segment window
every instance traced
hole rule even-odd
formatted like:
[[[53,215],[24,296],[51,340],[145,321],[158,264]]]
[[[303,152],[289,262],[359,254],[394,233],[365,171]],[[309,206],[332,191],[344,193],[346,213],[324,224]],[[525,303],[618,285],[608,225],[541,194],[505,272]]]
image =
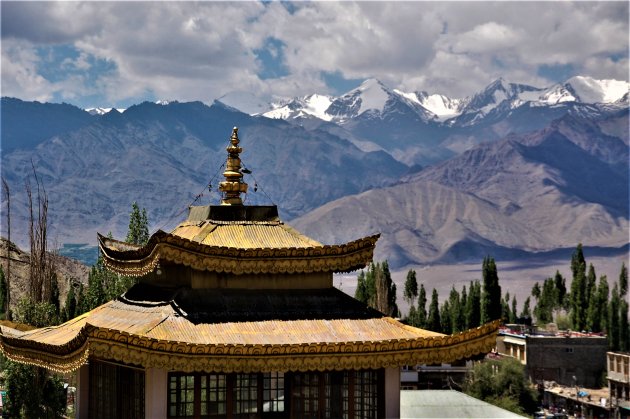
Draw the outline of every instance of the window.
[[[234,417],[241,418],[255,418],[258,410],[258,374],[236,374],[234,387],[233,388],[233,408]]]
[[[377,387],[377,372],[373,370],[366,370],[362,371],[354,371],[354,418],[377,418],[377,402],[378,398]]]
[[[197,373],[168,373],[168,386],[167,414],[169,419],[249,418],[283,418],[287,417],[306,418],[379,418],[379,406],[384,405],[379,400],[379,387],[382,383],[382,371],[370,370],[357,371],[309,372],[297,373],[243,373],[221,374]]]
[[[191,375],[175,375],[169,377],[169,416],[181,418],[194,417],[194,404],[195,376]]]
[[[201,415],[210,417],[213,416],[225,415],[227,410],[227,402],[226,397],[227,387],[226,376],[223,374],[206,374],[200,376],[201,398]]]
[[[373,370],[362,370],[360,371],[321,372],[296,373],[292,374],[291,391],[291,417],[310,418],[321,418],[326,417],[351,419],[356,418],[377,418],[379,414],[378,390],[379,380],[379,371]]]
[[[263,412],[262,416],[273,415],[284,411],[284,373],[217,374],[195,373],[191,374],[177,373],[168,373],[168,417],[173,419],[230,417],[231,418],[249,418],[260,417],[259,412]]]
[[[284,374],[275,372],[273,373],[269,373],[263,374],[263,412],[284,412]]]
[[[89,360],[89,367],[89,417],[97,419],[114,417],[123,419],[144,418],[145,375],[144,370],[129,366],[93,360]]]

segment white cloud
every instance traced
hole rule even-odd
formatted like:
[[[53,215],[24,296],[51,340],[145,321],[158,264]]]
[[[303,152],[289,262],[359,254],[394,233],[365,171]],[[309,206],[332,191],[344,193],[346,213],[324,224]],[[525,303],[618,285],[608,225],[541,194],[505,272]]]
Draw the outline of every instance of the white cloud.
[[[21,97],[48,97],[57,89],[69,89],[62,94],[80,96],[81,92],[101,89],[110,102],[98,105],[114,105],[119,101],[153,92],[160,98],[209,101],[233,90],[249,90],[255,93],[290,96],[330,91],[321,78],[322,72],[338,73],[348,79],[376,77],[393,87],[463,96],[475,92],[500,75],[511,81],[541,85],[555,83],[537,75],[539,66],[570,65],[579,73],[600,78],[628,79],[628,4],[624,2],[503,2],[496,3],[474,2],[297,2],[290,13],[282,3],[227,2],[90,2],[10,3],[2,2],[2,90]],[[75,74],[62,82],[52,83],[38,74],[35,45],[73,44],[80,52],[79,57],[67,62],[74,70],[89,67],[91,56],[115,64],[116,70],[106,73],[92,86],[79,85],[86,81]],[[261,80],[258,74],[264,64],[254,53],[270,38],[281,40],[288,75],[275,79]],[[23,53],[7,49],[19,44]]]
[[[42,102],[50,100],[53,94],[54,86],[38,73],[37,66],[39,62],[39,57],[27,42],[6,40],[2,43],[2,95],[18,97],[30,100],[36,100]]]

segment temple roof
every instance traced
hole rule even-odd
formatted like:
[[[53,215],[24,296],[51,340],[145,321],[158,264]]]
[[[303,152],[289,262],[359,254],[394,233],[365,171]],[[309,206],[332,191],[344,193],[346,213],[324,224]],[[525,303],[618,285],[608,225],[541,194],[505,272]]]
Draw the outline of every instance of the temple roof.
[[[23,332],[2,328],[2,350],[9,358],[59,371],[68,371],[78,368],[90,354],[103,358],[117,360],[144,366],[186,371],[216,371],[233,372],[378,368],[421,363],[447,362],[489,351],[494,345],[498,324],[493,323],[460,334],[448,336],[408,326],[367,307],[334,288],[314,291],[260,290],[253,292],[229,290],[179,288],[170,290],[139,284],[119,298],[61,325]]]
[[[365,267],[372,259],[374,248],[379,235],[371,236],[341,245],[324,245],[305,247],[232,247],[211,245],[181,237],[177,234],[158,231],[149,240],[146,246],[140,247],[98,235],[99,246],[106,266],[116,273],[133,276],[141,276],[152,272],[161,261],[190,267],[194,269],[225,273],[239,274],[337,272],[348,272]],[[234,224],[216,228],[224,238],[241,234],[249,238],[250,242],[255,238],[270,242],[282,242],[285,246],[290,242],[295,241],[304,244],[299,238],[282,225],[275,225],[273,233],[261,225]],[[257,234],[263,231],[267,234]],[[213,227],[212,223],[207,224]]]
[[[498,321],[451,336],[407,326],[368,307],[332,286],[332,272],[347,272],[365,267],[371,260],[379,235],[368,236],[345,244],[323,245],[299,233],[281,221],[275,206],[244,206],[240,195],[248,190],[243,180],[236,128],[230,140],[227,163],[220,189],[224,194],[220,205],[190,207],[189,217],[171,232],[157,231],[143,247],[97,235],[105,267],[119,274],[145,277],[123,295],[61,325],[22,332],[4,327],[0,328],[0,349],[9,359],[62,372],[73,371],[92,357],[175,371],[256,372],[359,369],[448,362],[488,352],[494,347]]]

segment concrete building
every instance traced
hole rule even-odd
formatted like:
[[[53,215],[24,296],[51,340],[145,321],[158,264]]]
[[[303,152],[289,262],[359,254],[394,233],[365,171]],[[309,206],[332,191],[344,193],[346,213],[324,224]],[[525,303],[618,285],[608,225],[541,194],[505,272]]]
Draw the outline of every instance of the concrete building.
[[[630,417],[630,353],[607,352],[607,376],[610,401],[615,417],[627,418]]]
[[[527,373],[532,382],[553,381],[564,386],[576,386],[594,388],[601,386],[602,377],[606,369],[606,361],[607,341],[606,337],[573,332],[564,332],[544,334],[514,334],[509,331],[501,330],[497,339],[497,352],[520,360],[526,367]]]

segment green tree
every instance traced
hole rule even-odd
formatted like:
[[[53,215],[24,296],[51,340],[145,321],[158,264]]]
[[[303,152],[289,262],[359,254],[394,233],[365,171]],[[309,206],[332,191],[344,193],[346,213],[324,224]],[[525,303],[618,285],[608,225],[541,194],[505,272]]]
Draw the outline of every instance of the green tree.
[[[430,305],[429,310],[427,322],[427,329],[433,331],[437,332],[441,332],[441,323],[439,305],[439,298],[437,290],[434,288],[432,292],[432,297]]]
[[[66,399],[63,388],[63,380],[59,377],[51,374],[42,368],[16,363],[6,360],[4,367],[6,385],[8,396],[8,402],[4,412],[7,417],[16,418],[60,418],[65,416]]]
[[[451,307],[448,300],[445,300],[441,307],[439,311],[440,325],[440,332],[445,334],[449,334],[453,333],[452,329],[451,318]]]
[[[510,314],[510,305],[509,307],[510,300],[509,298],[510,296],[508,291],[503,299],[502,297],[501,304],[501,317],[504,321],[505,322],[509,322]]]
[[[556,296],[557,296],[556,307],[562,307],[566,308],[566,296],[567,298],[566,282],[565,278],[561,275],[558,269],[554,277],[555,287],[557,291]]]
[[[619,305],[619,350],[625,352],[630,351],[630,327],[628,319],[628,303],[625,299],[621,298]]]
[[[66,297],[64,308],[64,318],[66,321],[74,318],[76,314],[77,310],[77,306],[76,295],[74,289],[74,285],[71,280],[68,287],[68,291]]]
[[[620,350],[620,321],[619,312],[621,304],[619,293],[618,285],[616,282],[613,287],[613,288],[609,306],[608,337],[609,348],[613,351],[617,351]]]
[[[619,278],[619,292],[621,297],[625,297],[628,291],[628,271],[626,267],[625,262],[622,262],[622,265]]]
[[[453,286],[450,292],[448,301],[449,305],[450,329],[450,333],[455,333],[460,332],[466,329],[464,316],[464,312],[460,298],[460,295],[457,291],[454,286]]]
[[[368,304],[369,299],[368,292],[366,284],[365,271],[361,270],[358,275],[357,280],[357,285],[354,298],[363,303]]]
[[[427,315],[426,304],[427,302],[426,291],[423,284],[421,284],[418,298],[417,307],[417,324],[414,326],[422,328],[426,327],[427,321]]]
[[[515,324],[517,320],[518,315],[517,314],[517,301],[515,295],[512,299],[511,309],[510,314],[509,322],[513,324]]]
[[[404,298],[411,306],[418,295],[418,285],[416,277],[416,270],[410,269],[407,274],[404,286]]]
[[[582,330],[586,328],[588,307],[587,300],[588,299],[587,292],[586,263],[583,252],[582,244],[579,243],[572,255],[571,264],[572,278],[570,300],[570,312],[572,327],[577,330]]]
[[[76,311],[75,315],[83,314],[84,313],[90,310],[89,307],[89,303],[88,303],[85,289],[84,285],[80,282],[79,287],[79,288],[76,299],[77,300]]]
[[[511,358],[504,358],[500,360],[489,360],[476,363],[467,375],[464,382],[463,391],[471,396],[522,415],[534,413],[537,407],[537,399],[536,392],[529,384],[525,376],[524,367],[518,360]]]
[[[587,292],[585,269],[585,265],[583,263],[577,267],[576,276],[575,276],[571,286],[571,322],[575,330],[582,330],[586,328],[587,314],[588,309],[586,292]]]
[[[608,311],[608,301],[609,289],[606,275],[600,276],[599,284],[596,288],[593,296],[591,297],[588,309],[588,327],[593,332],[601,332],[606,330]]]
[[[499,280],[496,265],[494,259],[489,256],[484,258],[482,266],[483,282],[483,289],[481,311],[481,324],[501,318],[501,288],[499,284]]]
[[[555,286],[555,281],[551,278],[547,278],[543,283],[542,290],[539,291],[536,305],[534,308],[534,315],[539,323],[548,323],[553,321],[553,311],[556,307],[557,301],[557,294]]]
[[[477,327],[481,325],[481,286],[480,281],[476,280],[470,282],[470,290],[466,304],[465,312],[466,324],[466,328],[473,328]]]
[[[530,303],[530,297],[527,297],[524,303],[523,308],[520,315],[521,318],[531,318]]]
[[[137,202],[132,202],[132,210],[130,214],[130,219],[126,238],[126,242],[138,245],[145,245],[148,241],[149,237],[147,213],[145,208],[140,210]]]

